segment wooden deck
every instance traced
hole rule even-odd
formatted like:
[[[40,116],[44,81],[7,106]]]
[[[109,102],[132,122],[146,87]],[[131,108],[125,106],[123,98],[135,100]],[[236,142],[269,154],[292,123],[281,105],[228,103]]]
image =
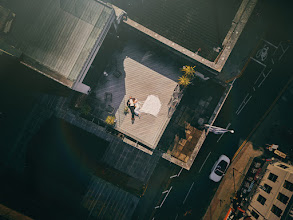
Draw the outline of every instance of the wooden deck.
[[[116,129],[125,134],[148,146],[153,149],[155,148],[159,140],[166,125],[169,121],[168,112],[168,107],[167,105],[173,92],[173,91],[177,84],[176,82],[164,76],[149,68],[130,58],[126,58],[124,61],[125,70],[126,74],[125,81],[126,97],[121,104],[120,109],[127,105],[125,103],[130,95],[136,98],[140,101],[145,101],[148,95],[154,95],[158,96],[161,102],[162,106],[160,111],[157,117],[147,114],[142,114],[141,118],[136,117],[134,124],[131,123],[131,114],[128,114],[126,117],[122,116],[124,118],[117,125]],[[116,118],[121,118],[121,113],[124,114],[123,112],[117,110]]]
[[[161,58],[154,53],[131,42],[118,54],[113,55],[111,63],[112,67],[110,71],[107,72],[107,76],[104,76],[99,85],[94,91],[96,95],[97,99],[104,100],[105,93],[112,93],[112,100],[110,104],[114,109],[114,113],[117,119],[116,130],[152,149],[155,149],[169,121],[167,105],[170,99],[174,89],[178,85],[176,81],[180,75],[179,67],[175,60],[163,58]],[[142,114],[141,118],[135,117],[135,121],[133,125],[131,122],[131,114],[124,115],[124,109],[129,96],[132,96],[136,98],[141,102],[145,101],[148,95],[154,95],[158,96],[162,104],[161,109],[157,117],[146,114]],[[132,141],[134,146],[141,150],[142,146],[138,145],[139,143]],[[121,76],[115,76],[115,72],[120,72]],[[107,115],[103,115],[104,119]],[[104,103],[104,106],[109,105]],[[126,140],[127,143],[131,141]]]

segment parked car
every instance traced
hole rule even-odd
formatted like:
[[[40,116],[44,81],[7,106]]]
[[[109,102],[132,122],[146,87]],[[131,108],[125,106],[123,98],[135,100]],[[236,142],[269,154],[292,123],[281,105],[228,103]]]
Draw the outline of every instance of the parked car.
[[[230,159],[226,156],[225,155],[221,155],[217,161],[214,165],[209,176],[210,179],[215,182],[219,182],[221,180],[222,176],[224,176],[227,169],[230,163]]]

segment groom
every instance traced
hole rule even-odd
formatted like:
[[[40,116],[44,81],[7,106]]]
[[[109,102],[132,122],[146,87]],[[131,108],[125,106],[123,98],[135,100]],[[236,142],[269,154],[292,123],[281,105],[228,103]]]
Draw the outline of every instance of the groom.
[[[134,110],[135,110],[136,107],[135,104],[136,103],[138,102],[136,98],[134,98],[131,96],[129,96],[129,98],[127,102],[127,106],[128,106],[130,110],[132,115],[131,120],[132,124],[133,124],[135,119],[134,118],[135,114],[136,115]]]

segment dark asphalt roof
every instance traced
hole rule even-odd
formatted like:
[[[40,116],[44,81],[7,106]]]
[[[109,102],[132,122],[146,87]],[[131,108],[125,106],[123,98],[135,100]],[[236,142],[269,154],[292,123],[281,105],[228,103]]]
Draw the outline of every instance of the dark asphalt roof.
[[[115,219],[120,220],[127,219],[125,220],[131,219],[133,213],[139,201],[139,198],[114,186],[109,183],[98,178],[93,176],[88,188],[88,190],[82,201],[82,206],[88,210],[88,218],[91,217],[91,219]]]
[[[113,139],[106,151],[103,158],[103,162],[114,168],[135,178],[145,183],[147,183],[157,164],[160,157],[160,155],[156,154],[150,155],[134,147],[124,143],[122,141]]]
[[[179,135],[179,138],[186,138],[185,129],[185,122],[189,123],[194,127],[200,130],[203,130],[202,124],[208,123],[223,94],[226,88],[218,84],[211,79],[204,81],[198,78],[187,88],[183,97],[165,131],[159,143],[158,147],[163,150],[166,151],[173,143],[175,135]]]
[[[119,138],[111,134],[107,133],[104,129],[92,122],[79,117],[74,116],[68,108],[65,112],[67,99],[65,98],[60,98],[59,102],[56,106],[58,110],[56,116],[83,130],[92,134],[96,136],[101,139],[106,140],[109,144],[102,157],[100,161],[117,170],[123,173],[141,181],[141,182],[146,183],[149,179],[161,155],[155,154],[151,155],[147,154],[136,148],[125,143]],[[96,146],[96,150],[99,151],[99,147],[92,141],[92,146]]]
[[[227,33],[231,26],[234,17],[242,1],[240,0],[225,0],[221,1],[209,0],[188,0],[184,1],[176,0],[171,1],[161,0],[107,0],[110,2],[126,11],[129,17],[130,18],[163,36],[194,52],[201,48],[201,52],[199,54],[207,59],[214,60],[218,54],[217,52],[213,51],[213,47],[220,47]]]

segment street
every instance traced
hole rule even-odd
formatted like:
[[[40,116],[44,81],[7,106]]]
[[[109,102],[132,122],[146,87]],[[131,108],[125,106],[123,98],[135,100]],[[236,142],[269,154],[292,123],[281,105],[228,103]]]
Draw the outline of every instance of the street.
[[[218,184],[211,181],[208,178],[211,168],[220,155],[224,154],[232,159],[234,154],[245,139],[250,138],[251,131],[262,122],[263,118],[278,97],[283,88],[287,87],[290,80],[290,72],[285,70],[290,66],[290,61],[285,59],[293,53],[289,50],[288,56],[284,56],[284,61],[269,70],[269,74],[264,75],[263,68],[259,69],[259,64],[252,60],[242,77],[241,77],[234,82],[233,89],[215,123],[218,126],[235,130],[234,134],[227,133],[222,136],[210,133],[201,150],[190,171],[183,170],[178,177],[173,177],[169,189],[173,187],[168,196],[161,207],[156,210],[155,219],[166,219],[186,217],[190,216],[190,219],[200,219],[204,214],[217,188]],[[282,80],[278,80],[280,70],[282,73]],[[264,145],[267,143],[258,143]]]
[[[282,95],[292,83],[291,60],[293,56],[293,51],[289,41],[284,39],[279,35],[279,39],[275,36],[271,37],[269,30],[264,38],[260,39],[254,50],[255,52],[249,57],[245,66],[241,74],[235,81],[232,89],[214,125],[220,127],[235,130],[234,134],[228,133],[221,135],[209,134],[198,155],[190,171],[181,170],[180,167],[174,168],[173,174],[170,174],[170,179],[164,190],[162,190],[162,195],[154,206],[151,219],[201,219],[205,213],[214,194],[219,184],[209,180],[208,176],[213,165],[222,154],[227,155],[231,160],[239,148],[243,146],[242,143],[254,137],[253,140],[258,140],[259,147],[265,147],[265,141],[269,138],[258,138],[253,135],[258,129],[274,107]],[[269,137],[272,129],[263,129],[263,132],[259,132],[259,136]],[[283,149],[285,153],[289,153],[290,146],[283,145]],[[290,102],[286,102],[288,106],[283,106],[283,108],[292,108]],[[271,122],[265,122],[270,126]]]

